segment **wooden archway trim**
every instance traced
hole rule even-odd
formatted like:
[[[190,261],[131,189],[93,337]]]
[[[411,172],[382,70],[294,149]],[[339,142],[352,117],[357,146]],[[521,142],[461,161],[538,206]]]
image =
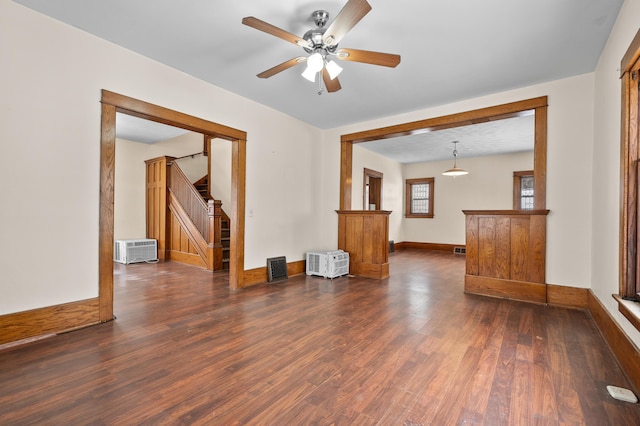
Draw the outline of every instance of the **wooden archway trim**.
[[[113,270],[114,214],[115,150],[116,111],[122,113],[181,128],[213,137],[229,140],[232,144],[231,230],[229,283],[233,290],[244,286],[244,230],[245,208],[246,152],[246,132],[202,119],[112,92],[103,89],[101,99],[102,105],[100,150],[101,154],[100,167],[99,255],[99,292],[100,322],[113,320]]]
[[[424,133],[430,131],[440,130],[519,116],[524,112],[535,111],[534,173],[535,177],[534,200],[534,207],[537,211],[546,209],[547,115],[547,96],[535,98],[459,113],[416,121],[349,134],[341,136],[340,205],[340,210],[351,210],[352,186],[352,166],[353,144],[408,135]]]

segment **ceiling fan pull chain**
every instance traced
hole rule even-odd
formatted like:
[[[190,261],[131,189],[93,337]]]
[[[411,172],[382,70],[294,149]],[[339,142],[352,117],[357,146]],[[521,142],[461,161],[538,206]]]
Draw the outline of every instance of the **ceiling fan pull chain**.
[[[321,73],[318,73],[318,95],[322,95],[322,94],[324,90],[323,83],[323,79]]]

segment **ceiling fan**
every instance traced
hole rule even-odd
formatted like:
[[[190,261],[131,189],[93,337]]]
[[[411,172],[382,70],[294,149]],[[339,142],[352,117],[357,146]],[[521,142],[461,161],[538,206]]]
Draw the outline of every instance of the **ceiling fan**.
[[[322,74],[322,79],[317,79],[320,87],[318,94],[323,93],[322,81],[328,92],[336,92],[342,88],[337,76],[343,69],[331,58],[396,68],[400,61],[400,55],[345,48],[338,48],[338,44],[347,33],[370,11],[371,7],[366,0],[349,0],[329,26],[324,28],[330,16],[327,11],[319,10],[313,12],[312,17],[317,27],[308,31],[301,37],[295,35],[254,17],[244,17],[241,23],[302,47],[310,55],[297,57],[284,62],[258,74],[258,78],[269,78],[300,63],[307,62],[307,67],[301,76],[315,83],[318,72]]]

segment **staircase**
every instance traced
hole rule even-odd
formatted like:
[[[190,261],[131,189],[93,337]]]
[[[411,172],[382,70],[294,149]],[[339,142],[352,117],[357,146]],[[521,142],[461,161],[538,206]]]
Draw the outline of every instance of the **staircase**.
[[[224,271],[229,269],[230,253],[230,218],[222,209],[221,232],[222,254],[222,263]],[[209,192],[208,176],[205,175],[193,184],[196,189],[205,201],[213,199]]]

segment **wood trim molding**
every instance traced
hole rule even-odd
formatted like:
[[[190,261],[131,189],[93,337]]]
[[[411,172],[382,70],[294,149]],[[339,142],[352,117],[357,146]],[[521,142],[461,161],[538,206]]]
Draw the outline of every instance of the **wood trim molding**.
[[[340,186],[340,210],[350,210],[352,201],[352,144],[370,141],[451,128],[514,117],[519,116],[529,111],[535,111],[534,176],[535,174],[534,203],[536,209],[542,210],[546,209],[546,179],[547,157],[547,108],[548,100],[547,96],[543,96],[525,100],[432,118],[354,133],[341,135]]]
[[[4,315],[0,316],[0,345],[39,336],[59,334],[68,331],[100,323],[100,304],[98,298],[84,300]]]
[[[633,343],[592,291],[588,289],[588,311],[605,341],[611,349],[622,369],[632,383],[636,390],[640,390],[640,351],[637,346]]]
[[[517,281],[466,274],[465,277],[465,293],[502,298],[541,304],[547,303],[547,285],[542,283],[537,283]]]
[[[341,137],[341,141],[356,143],[360,143],[375,140],[429,132],[485,122],[520,116],[523,111],[528,111],[547,106],[547,96],[540,97],[493,106],[432,118],[411,122],[344,135]]]
[[[100,304],[99,321],[104,322],[113,320],[113,257],[114,235],[114,197],[115,175],[115,150],[116,108],[111,105],[102,104],[101,117],[100,165],[99,226],[99,298]]]
[[[101,322],[113,319],[113,208],[114,186],[113,181],[115,158],[115,112],[119,112],[189,130],[208,136],[229,140],[232,144],[231,233],[229,284],[233,290],[244,286],[244,242],[246,159],[246,132],[192,116],[102,89],[101,97],[102,107],[102,118],[100,179],[99,260],[99,281],[100,315]]]
[[[266,266],[245,271],[245,287],[264,283],[268,282],[268,272]],[[306,272],[306,265],[305,260],[296,261],[287,263],[287,270],[288,276],[300,275]]]
[[[637,330],[640,330],[640,306],[637,302],[624,300],[618,295],[613,295],[614,299],[618,302],[618,309],[623,315]]]
[[[396,250],[408,249],[412,249],[427,250],[448,252],[453,253],[454,247],[461,247],[465,248],[465,244],[447,244],[441,243],[419,242],[412,242],[406,241],[393,244]]]
[[[547,303],[550,305],[581,309],[586,309],[588,305],[588,289],[584,288],[571,287],[547,284]]]

